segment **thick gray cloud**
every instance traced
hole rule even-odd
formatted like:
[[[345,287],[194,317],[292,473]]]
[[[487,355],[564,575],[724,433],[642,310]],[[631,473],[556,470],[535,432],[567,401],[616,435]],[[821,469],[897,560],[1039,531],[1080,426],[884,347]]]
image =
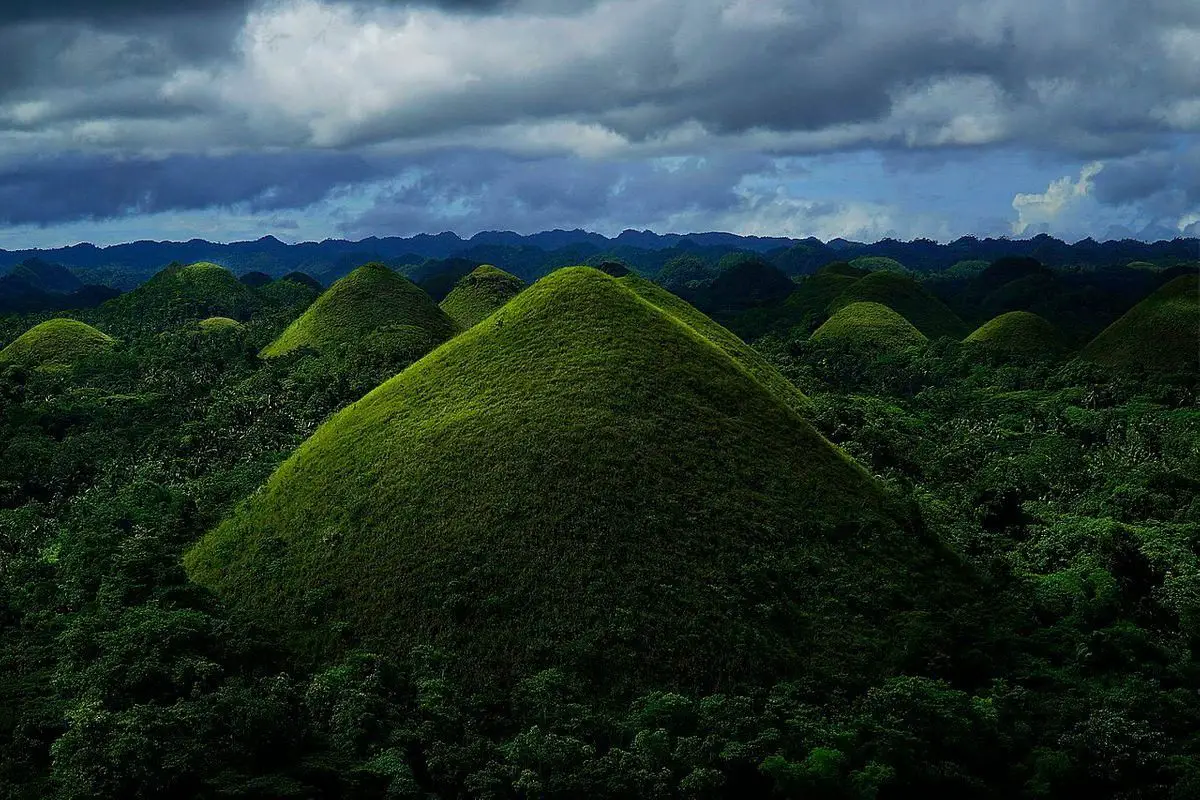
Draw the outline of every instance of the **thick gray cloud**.
[[[43,224],[161,210],[249,204],[250,208],[300,208],[341,187],[416,171],[416,182],[398,183],[342,224],[355,231],[445,218],[454,209],[469,210],[480,227],[674,219],[733,213],[750,202],[738,187],[746,176],[770,176],[772,156],[867,150],[921,155],[908,163],[1005,149],[1071,165],[1060,174],[1076,174],[1083,161],[1104,161],[1094,180],[1095,199],[1108,206],[1139,205],[1145,217],[1179,225],[1200,204],[1195,151],[1180,150],[1179,139],[1200,135],[1200,5],[1191,0],[931,0],[891,3],[868,0],[325,0],[110,0],[0,0],[0,166],[0,220]],[[757,214],[852,215],[862,207],[789,204],[766,193],[753,206]],[[664,171],[662,156],[684,159],[674,172]]]

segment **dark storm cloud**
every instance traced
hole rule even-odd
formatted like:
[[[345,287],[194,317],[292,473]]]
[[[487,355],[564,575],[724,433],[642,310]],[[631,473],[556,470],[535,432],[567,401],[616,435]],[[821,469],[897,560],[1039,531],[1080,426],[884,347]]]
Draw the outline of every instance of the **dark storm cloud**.
[[[1100,202],[1112,205],[1122,205],[1164,194],[1177,195],[1184,206],[1200,204],[1200,144],[1187,149],[1154,152],[1111,162],[1095,178],[1095,195]]]
[[[40,159],[0,168],[0,223],[45,225],[81,219],[104,219],[122,215],[226,207],[242,204],[251,212],[301,208],[322,199],[338,187],[377,177],[383,167],[356,155],[294,153],[274,155],[237,155],[222,157],[179,155],[159,159],[141,158],[122,159],[76,154]]]

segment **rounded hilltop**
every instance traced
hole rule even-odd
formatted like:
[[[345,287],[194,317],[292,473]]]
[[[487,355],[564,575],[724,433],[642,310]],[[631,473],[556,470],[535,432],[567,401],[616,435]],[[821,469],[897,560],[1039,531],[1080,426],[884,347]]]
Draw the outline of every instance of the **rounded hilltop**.
[[[0,351],[0,364],[17,364],[25,366],[69,366],[85,358],[99,354],[111,349],[115,343],[114,339],[86,323],[66,318],[56,318],[40,323],[27,331]]]
[[[1194,273],[1175,278],[1140,302],[1097,336],[1082,352],[1082,359],[1118,369],[1140,368],[1160,372],[1177,372],[1200,371],[1200,276]]]
[[[382,264],[373,263],[358,268],[335,283],[318,297],[277,339],[262,350],[262,357],[275,357],[306,347],[320,351],[341,345],[358,343],[385,330],[402,330],[406,336],[422,336],[434,345],[449,338],[458,331],[458,325],[438,307],[426,293],[410,281]]]
[[[459,280],[451,291],[440,303],[441,309],[462,328],[469,328],[488,316],[522,291],[526,285],[521,279],[492,265],[484,264]]]
[[[756,679],[850,674],[867,681],[904,657],[889,646],[913,619],[913,601],[951,583],[955,565],[937,543],[907,522],[875,480],[691,324],[647,300],[624,282],[590,268],[566,268],[537,282],[490,316],[330,419],[241,508],[188,552],[184,563],[193,579],[215,590],[236,612],[276,629],[299,657],[322,661],[358,643],[399,655],[418,645],[437,646],[471,668],[467,681],[500,685],[550,665],[592,678],[604,693],[649,686],[734,687]]]
[[[811,340],[817,342],[843,342],[857,348],[893,351],[921,345],[927,341],[927,337],[900,314],[885,305],[873,302],[856,302],[843,307],[821,325],[811,336]]]
[[[243,325],[239,322],[230,318],[217,316],[218,317],[210,317],[200,321],[198,327],[202,333],[213,333],[213,334],[237,332],[243,329]]]
[[[1031,358],[1045,357],[1059,352],[1062,347],[1059,337],[1053,326],[1043,317],[1027,311],[1013,311],[998,316],[987,322],[966,337],[965,343],[1004,355]]]
[[[909,276],[885,271],[870,272],[850,286],[830,305],[829,312],[835,312],[851,304],[859,302],[872,302],[886,306],[899,314],[926,337],[931,338],[947,337],[960,339],[968,333],[967,327],[953,311],[924,287]]]
[[[105,304],[102,315],[120,329],[136,331],[159,331],[215,316],[246,319],[253,307],[253,291],[225,268],[209,262],[198,262],[185,266],[174,265],[161,270],[143,285]]]

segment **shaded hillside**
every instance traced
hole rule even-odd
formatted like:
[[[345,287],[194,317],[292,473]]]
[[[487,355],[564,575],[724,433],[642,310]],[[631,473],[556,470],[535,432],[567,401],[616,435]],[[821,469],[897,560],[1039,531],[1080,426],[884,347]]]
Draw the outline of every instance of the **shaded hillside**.
[[[1084,349],[1081,358],[1118,369],[1139,369],[1168,372],[1200,372],[1200,278],[1193,274],[1176,278],[1137,305],[1106,329]]]
[[[295,653],[323,659],[343,648],[342,630],[384,651],[403,654],[416,644],[435,644],[471,666],[463,678],[482,687],[500,684],[553,664],[587,676],[610,692],[641,686],[729,688],[767,677],[832,677],[855,684],[919,653],[914,598],[930,601],[956,574],[938,545],[901,521],[873,480],[696,330],[594,269],[562,269],[528,289],[490,318],[442,347],[324,424],[233,517],[206,536],[184,559],[190,574],[243,613],[284,632]],[[907,654],[891,644],[904,638]]]
[[[968,332],[965,323],[939,299],[910,277],[889,272],[871,273],[854,283],[830,305],[830,311],[834,312],[856,302],[870,302],[882,304],[896,312],[928,338],[948,337],[960,339]]]
[[[799,279],[795,289],[780,303],[748,310],[729,318],[729,327],[749,342],[769,332],[783,336],[791,335],[794,330],[796,335],[805,336],[817,327],[828,315],[828,307],[860,279],[864,274],[845,264],[840,265],[835,264],[820,270],[815,274]]]
[[[313,304],[261,353],[265,357],[278,356],[302,347],[320,350],[361,341],[370,335],[389,329],[416,336],[420,339],[431,337],[434,342],[444,341],[458,331],[458,326],[416,285],[383,265],[369,264],[358,269],[340,280],[319,296]]]

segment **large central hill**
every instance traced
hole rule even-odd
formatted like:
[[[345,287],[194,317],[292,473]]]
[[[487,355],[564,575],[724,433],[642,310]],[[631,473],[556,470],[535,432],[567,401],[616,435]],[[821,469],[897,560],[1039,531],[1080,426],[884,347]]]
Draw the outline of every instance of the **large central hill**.
[[[279,356],[302,347],[324,350],[337,345],[356,343],[383,329],[410,331],[437,344],[457,333],[458,327],[432,300],[425,292],[408,280],[381,264],[368,264],[357,269],[337,282],[326,291],[273,342],[261,351],[264,357]]]
[[[1100,334],[1084,350],[1081,358],[1119,369],[1137,367],[1166,372],[1200,371],[1200,277],[1193,273],[1176,278],[1139,303]]]
[[[436,350],[325,423],[232,518],[204,537],[184,560],[191,577],[221,594],[235,610],[278,630],[299,656],[320,660],[356,642],[404,656],[413,645],[435,644],[471,667],[469,679],[490,686],[550,664],[575,670],[613,691],[648,685],[730,688],[751,680],[790,676],[827,677],[854,684],[896,667],[912,624],[929,624],[915,607],[954,580],[955,568],[941,547],[903,519],[872,478],[694,326],[643,298],[622,281],[589,268],[568,268],[539,281],[483,322]]]

